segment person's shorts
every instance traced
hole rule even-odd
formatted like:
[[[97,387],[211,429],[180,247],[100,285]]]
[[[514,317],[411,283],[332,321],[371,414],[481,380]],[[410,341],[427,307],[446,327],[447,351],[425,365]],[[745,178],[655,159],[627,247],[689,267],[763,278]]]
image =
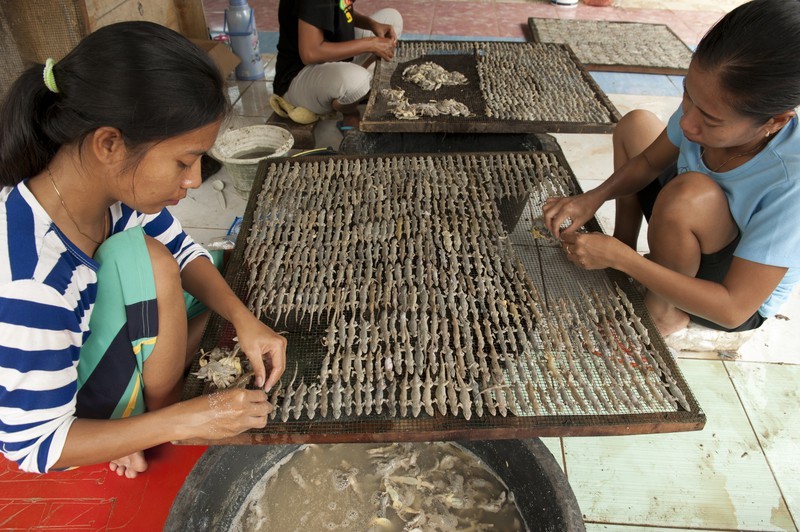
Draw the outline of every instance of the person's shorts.
[[[110,236],[98,249],[94,258],[100,264],[97,276],[97,296],[90,320],[90,333],[81,349],[78,367],[78,386],[76,416],[80,418],[101,419],[115,419],[143,413],[146,409],[143,394],[143,365],[155,346],[158,334],[158,312],[153,271],[142,227],[134,227]],[[196,300],[185,293],[187,313],[189,319],[207,309]]]
[[[740,233],[732,242],[719,251],[709,254],[702,254],[698,271],[695,278],[721,283],[724,279],[729,269],[737,246],[741,237]],[[645,218],[649,221],[658,195],[664,186],[677,175],[677,163],[674,163],[646,187],[636,194]],[[736,328],[728,329],[706,319],[690,314],[691,321],[712,329],[728,332],[739,332],[759,328],[766,319],[757,310],[750,318]]]

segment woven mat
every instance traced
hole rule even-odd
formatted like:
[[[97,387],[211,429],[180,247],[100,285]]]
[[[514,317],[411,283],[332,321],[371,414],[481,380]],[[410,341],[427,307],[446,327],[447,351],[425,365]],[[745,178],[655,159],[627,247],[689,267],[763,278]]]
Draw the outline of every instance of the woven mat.
[[[683,75],[687,71],[692,55],[691,50],[666,25],[629,22],[619,22],[538,18],[529,18],[528,22],[533,36],[533,41],[539,43],[557,43],[568,44],[581,62],[589,70]]]

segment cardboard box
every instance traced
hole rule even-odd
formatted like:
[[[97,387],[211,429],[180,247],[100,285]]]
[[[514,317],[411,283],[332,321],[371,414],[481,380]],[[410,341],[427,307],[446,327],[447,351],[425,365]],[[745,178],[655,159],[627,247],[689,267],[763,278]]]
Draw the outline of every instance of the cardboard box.
[[[221,73],[223,78],[227,78],[241,61],[230,49],[225,43],[209,40],[189,39],[195,44],[202,49],[207,52],[217,66]]]

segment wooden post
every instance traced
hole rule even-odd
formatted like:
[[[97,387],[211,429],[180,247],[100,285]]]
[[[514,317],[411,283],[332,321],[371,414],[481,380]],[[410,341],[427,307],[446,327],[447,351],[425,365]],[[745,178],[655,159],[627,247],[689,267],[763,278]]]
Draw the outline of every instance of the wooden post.
[[[199,39],[209,39],[209,32],[201,0],[174,0],[175,10],[176,8],[181,33],[188,38]]]

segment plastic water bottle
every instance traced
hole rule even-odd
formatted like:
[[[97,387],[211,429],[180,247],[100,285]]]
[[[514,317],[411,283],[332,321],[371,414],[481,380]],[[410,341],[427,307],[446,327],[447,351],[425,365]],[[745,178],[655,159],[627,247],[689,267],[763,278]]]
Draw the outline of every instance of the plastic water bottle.
[[[259,40],[253,11],[245,0],[229,0],[229,7],[225,10],[224,27],[223,31],[229,36],[233,52],[242,60],[235,70],[237,80],[252,80],[263,79],[265,71],[259,48]]]

